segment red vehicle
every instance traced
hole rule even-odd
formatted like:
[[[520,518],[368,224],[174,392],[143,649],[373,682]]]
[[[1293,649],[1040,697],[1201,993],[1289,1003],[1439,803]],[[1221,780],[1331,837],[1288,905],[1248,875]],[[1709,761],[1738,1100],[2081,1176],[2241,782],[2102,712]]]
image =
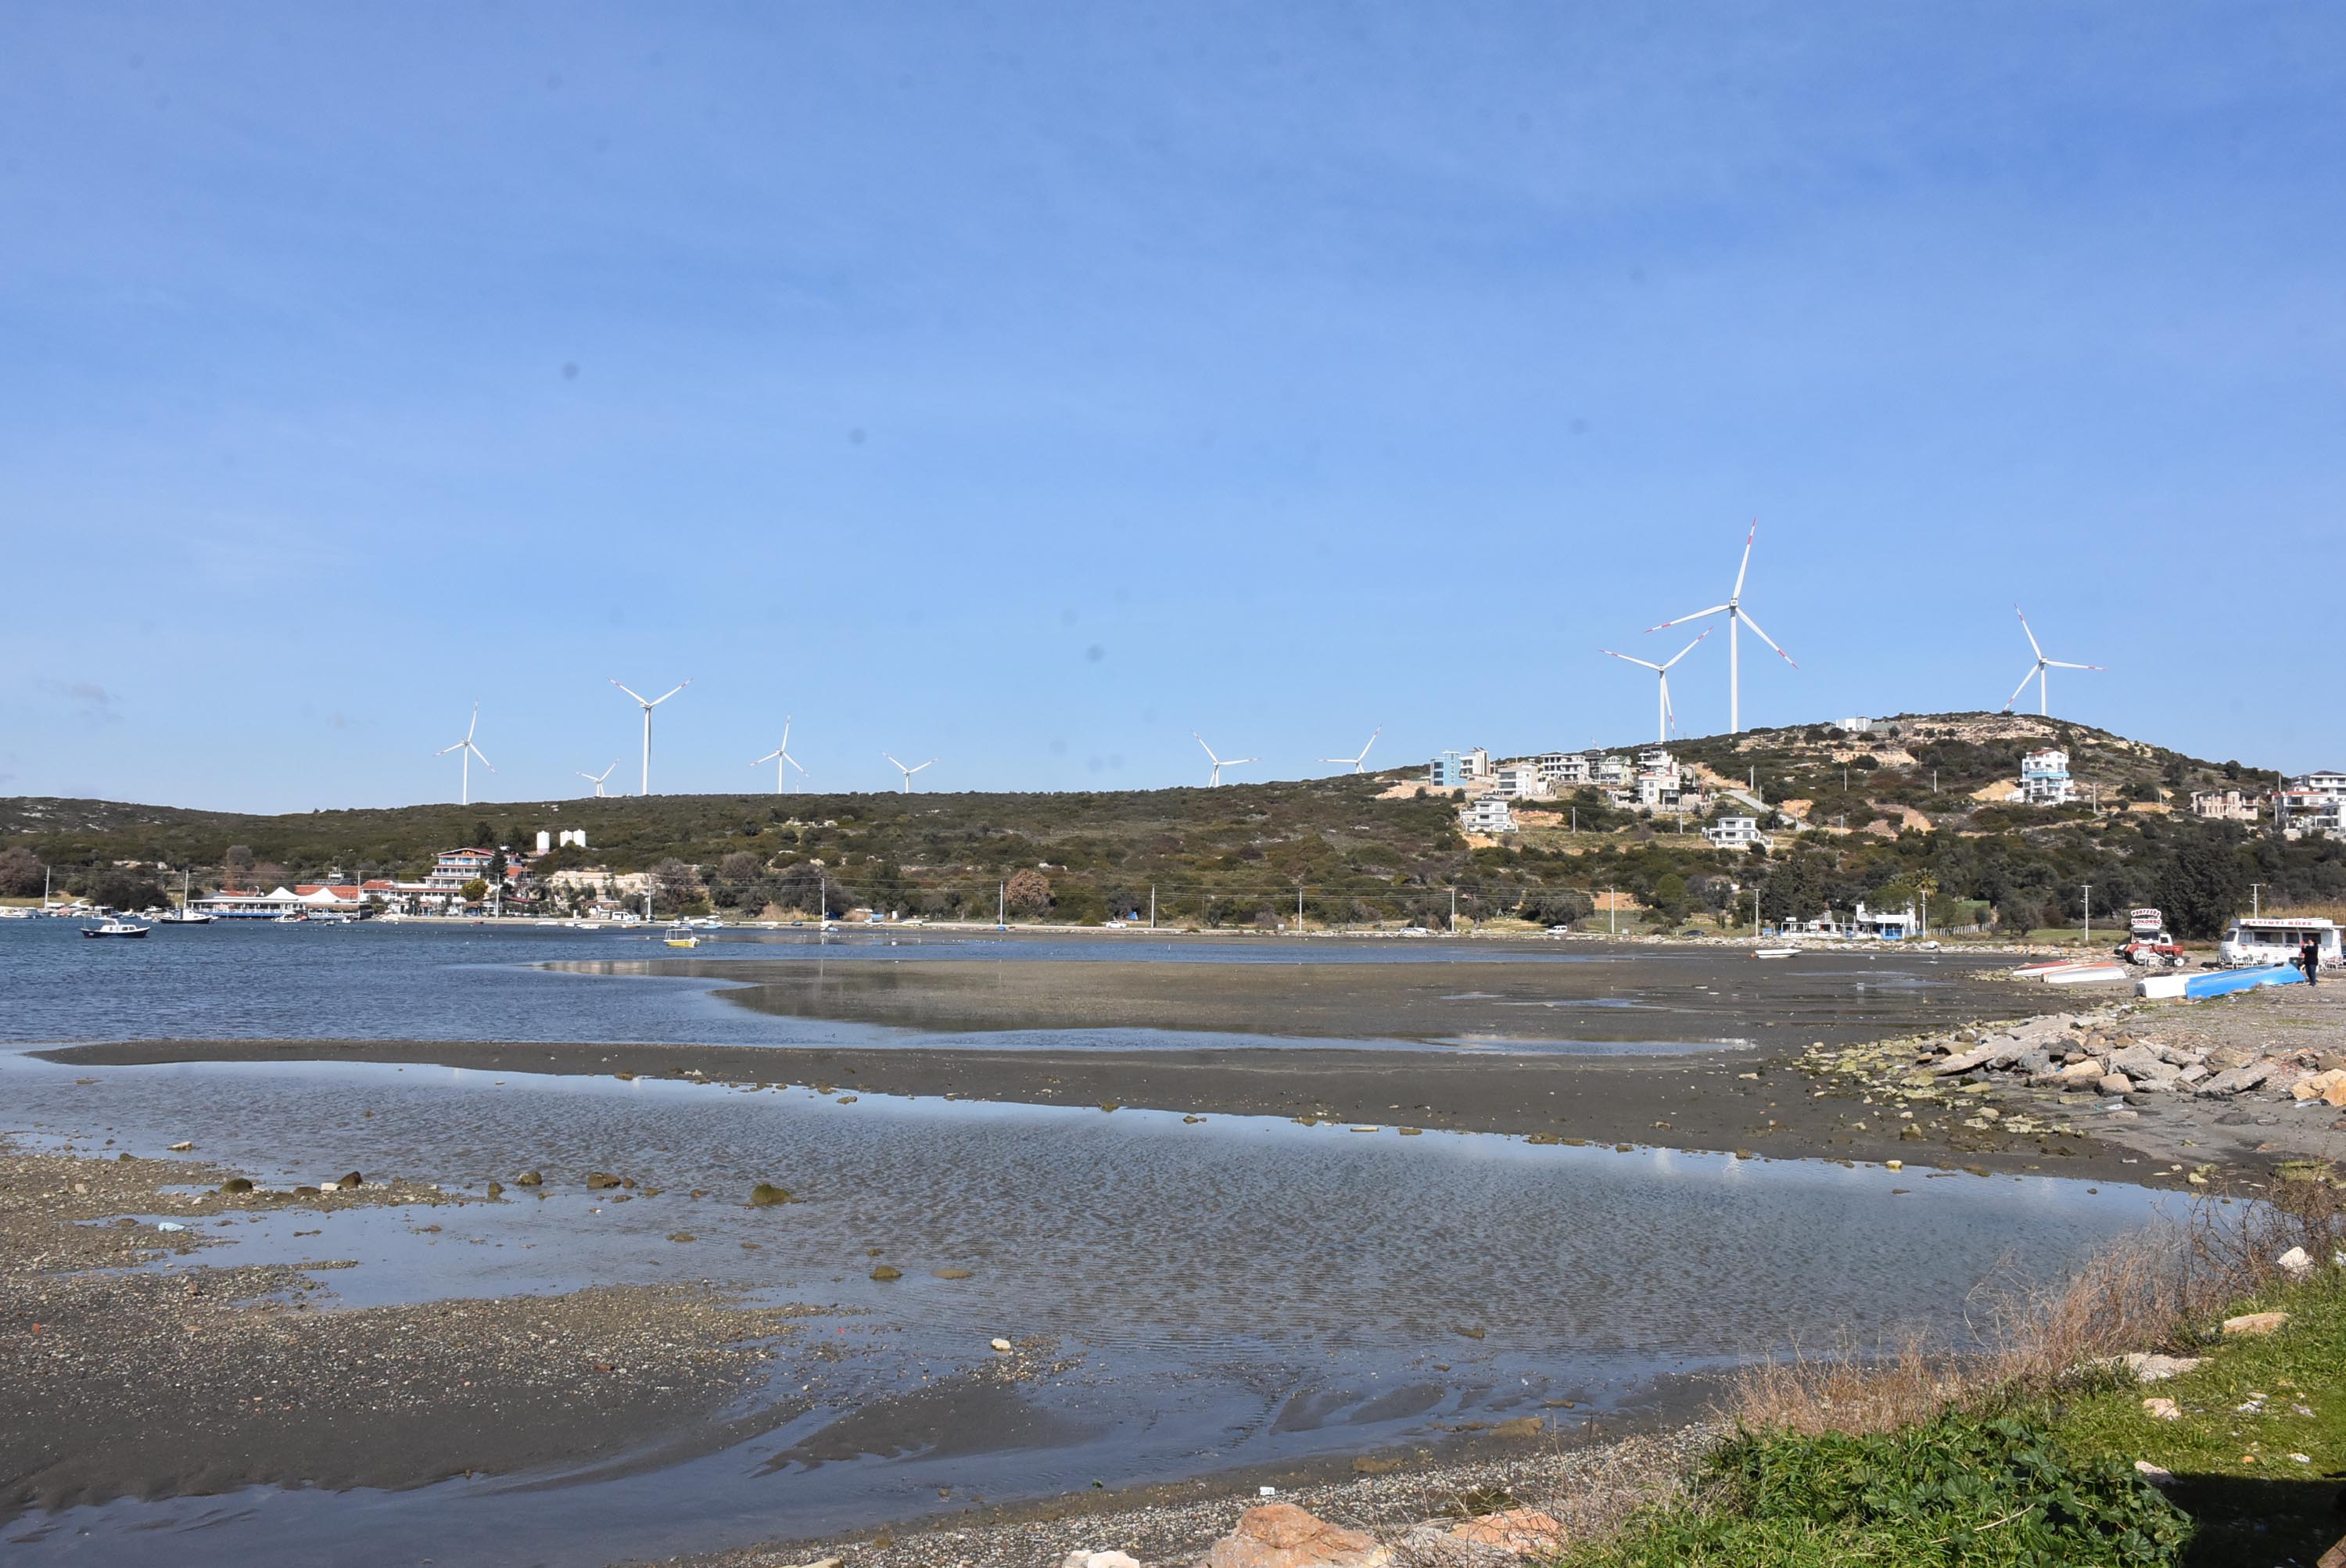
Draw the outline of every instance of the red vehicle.
[[[2130,910],[2128,936],[2116,950],[2116,956],[2127,962],[2145,967],[2180,967],[2187,960],[2183,950],[2166,930],[2161,911],[2146,907]]]

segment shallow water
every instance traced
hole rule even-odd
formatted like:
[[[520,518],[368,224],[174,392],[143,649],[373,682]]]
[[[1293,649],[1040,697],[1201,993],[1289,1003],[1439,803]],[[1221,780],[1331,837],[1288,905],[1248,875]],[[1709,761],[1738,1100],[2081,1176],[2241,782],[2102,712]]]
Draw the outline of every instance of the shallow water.
[[[1487,942],[1153,940],[1141,936],[1020,940],[924,932],[726,932],[683,958],[660,946],[656,932],[581,932],[563,927],[365,923],[342,927],[223,921],[199,928],[159,928],[141,942],[84,941],[69,921],[0,921],[0,1042],[144,1039],[442,1039],[797,1045],[903,1044],[1051,1048],[1182,1046],[1259,1043],[1394,1045],[1368,1028],[1285,1028],[1272,1005],[1247,1030],[1076,1026],[1039,1003],[1033,1016],[976,1023],[947,1007],[877,1019],[868,1011],[898,961],[936,961],[954,965],[1239,963],[1254,969],[1380,967],[1386,974],[1473,962],[1522,973],[1534,994],[1501,999],[1470,988],[1450,992],[1458,1022],[1421,1030],[1420,1045],[1459,1043],[1574,1053],[1852,1039],[1909,1031],[1977,1005],[1960,980],[1973,962],[1917,952],[1812,955],[1786,964],[1755,965],[1720,950],[1617,949]],[[792,984],[757,984],[779,972]]]
[[[1959,1335],[1965,1296],[1998,1267],[2048,1270],[2149,1215],[2151,1194],[2050,1178],[1976,1176],[1527,1143],[1516,1139],[1160,1114],[818,1095],[365,1064],[224,1064],[79,1071],[0,1054],[4,1130],[30,1140],[158,1156],[173,1141],[265,1180],[312,1179],[354,1167],[472,1186],[541,1167],[550,1196],[432,1211],[358,1210],[239,1222],[205,1262],[362,1260],[318,1276],[345,1304],[564,1289],[583,1282],[708,1278],[765,1299],[836,1306],[855,1353],[814,1390],[831,1402],[773,1433],[646,1475],[464,1481],[402,1493],[251,1491],[229,1498],[120,1503],[5,1525],[12,1560],[269,1563],[312,1561],[361,1529],[385,1561],[586,1563],[833,1530],[939,1507],[937,1486],[1005,1500],[1435,1437],[1438,1424],[1634,1403],[1666,1379],[1794,1342],[1921,1322]],[[861,1454],[851,1410],[985,1359],[992,1335],[1050,1335],[1075,1365],[965,1427],[973,1441],[926,1453]],[[630,1175],[663,1194],[617,1206],[581,1187],[588,1167]],[[757,1211],[741,1201],[757,1180],[790,1186],[805,1202]],[[873,1247],[906,1277],[872,1283]],[[964,1282],[930,1276],[947,1264],[974,1271]]]

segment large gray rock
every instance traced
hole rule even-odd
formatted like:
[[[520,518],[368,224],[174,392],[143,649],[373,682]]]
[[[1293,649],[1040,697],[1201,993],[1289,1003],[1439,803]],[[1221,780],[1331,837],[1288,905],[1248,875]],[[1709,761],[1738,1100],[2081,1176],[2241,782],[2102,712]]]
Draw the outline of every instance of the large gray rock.
[[[2196,1091],[2201,1095],[2217,1095],[2238,1094],[2258,1087],[2268,1080],[2280,1064],[2272,1059],[2265,1058],[2250,1064],[2219,1072],[2198,1084]]]
[[[2172,1079],[2180,1069],[2149,1045],[2136,1043],[2115,1050],[2110,1058],[2111,1070],[2138,1080],[2154,1079],[2160,1080]]]

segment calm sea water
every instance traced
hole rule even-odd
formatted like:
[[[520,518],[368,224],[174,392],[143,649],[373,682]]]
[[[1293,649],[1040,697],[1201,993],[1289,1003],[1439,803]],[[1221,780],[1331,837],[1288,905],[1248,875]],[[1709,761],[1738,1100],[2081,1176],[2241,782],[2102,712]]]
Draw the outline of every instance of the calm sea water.
[[[1496,962],[1569,972],[1576,997],[1554,1014],[1559,1044],[1575,1049],[1576,1023],[1601,1013],[1604,1027],[1577,1030],[1608,1043],[1696,1046],[1790,1029],[1801,1037],[1896,1033],[1969,1003],[1959,979],[1974,961],[1915,952],[1812,956],[1790,964],[1756,965],[1714,950],[1611,949],[1486,942],[1151,939],[1143,934],[1052,940],[932,932],[720,933],[687,955],[662,946],[656,932],[589,932],[524,924],[437,926],[377,922],[343,926],[222,922],[194,928],[160,927],[142,941],[86,941],[69,921],[0,921],[0,1042],[240,1038],[434,1039],[770,1044],[881,1044],[1196,1045],[1217,1037],[1128,1030],[912,1031],[764,1011],[726,998],[753,1001],[749,968],[738,988],[722,978],[728,965],[903,960],[1350,965]],[[694,976],[640,972],[645,966],[691,967]]]
[[[780,1091],[348,1064],[228,1064],[73,1070],[0,1052],[6,1131],[30,1142],[160,1156],[172,1141],[266,1180],[310,1179],[355,1166],[473,1187],[542,1167],[549,1196],[433,1210],[434,1233],[395,1210],[287,1214],[234,1226],[206,1262],[359,1260],[318,1276],[344,1305],[564,1290],[584,1283],[709,1279],[758,1299],[835,1307],[858,1354],[815,1375],[822,1407],[760,1439],[641,1476],[477,1480],[396,1493],[250,1491],[221,1498],[127,1502],[0,1525],[11,1561],[270,1564],[321,1561],[361,1530],[390,1562],[590,1564],[869,1524],[937,1507],[936,1487],[1005,1500],[1433,1440],[1457,1422],[1633,1408],[1664,1380],[1788,1345],[1922,1323],[1959,1339],[1974,1288],[2000,1270],[2048,1271],[2147,1216],[2150,1194],[2084,1183],[1528,1144],[1511,1138],[1299,1125],[1282,1120],[918,1101]],[[844,1415],[987,1359],[991,1336],[1049,1336],[1069,1366],[1018,1392],[1020,1441],[997,1447],[982,1430],[929,1452],[824,1452]],[[588,1167],[634,1175],[660,1196],[607,1206],[579,1186]],[[783,1183],[806,1201],[761,1212],[740,1201],[756,1180]],[[905,1278],[871,1282],[873,1248]]]

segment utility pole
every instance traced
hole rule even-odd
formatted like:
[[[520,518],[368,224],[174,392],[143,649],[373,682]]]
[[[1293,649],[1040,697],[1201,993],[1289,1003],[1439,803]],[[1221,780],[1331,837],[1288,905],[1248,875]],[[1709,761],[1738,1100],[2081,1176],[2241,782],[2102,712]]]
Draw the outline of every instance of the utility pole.
[[[1152,931],[1157,929],[1157,891],[1153,883],[1150,890],[1149,911],[1149,924]]]
[[[1297,914],[1295,929],[1298,935],[1301,934],[1303,927],[1303,885],[1299,879],[1297,890]]]
[[[1450,915],[1450,934],[1457,934],[1457,889],[1454,884],[1450,890],[1451,907]]]
[[[2083,942],[2086,946],[2090,947],[2090,903],[2091,883],[2082,884],[2084,891],[2084,911]]]
[[[1006,931],[1006,881],[998,881],[997,890],[998,903],[997,910],[997,923],[998,929]],[[1153,890],[1152,891],[1152,911],[1153,909]]]
[[[1608,936],[1617,934],[1616,913],[1617,901],[1614,889],[1607,887],[1606,896],[1608,921]]]
[[[2251,882],[2252,897],[2252,919],[2260,914],[2260,882]]]

